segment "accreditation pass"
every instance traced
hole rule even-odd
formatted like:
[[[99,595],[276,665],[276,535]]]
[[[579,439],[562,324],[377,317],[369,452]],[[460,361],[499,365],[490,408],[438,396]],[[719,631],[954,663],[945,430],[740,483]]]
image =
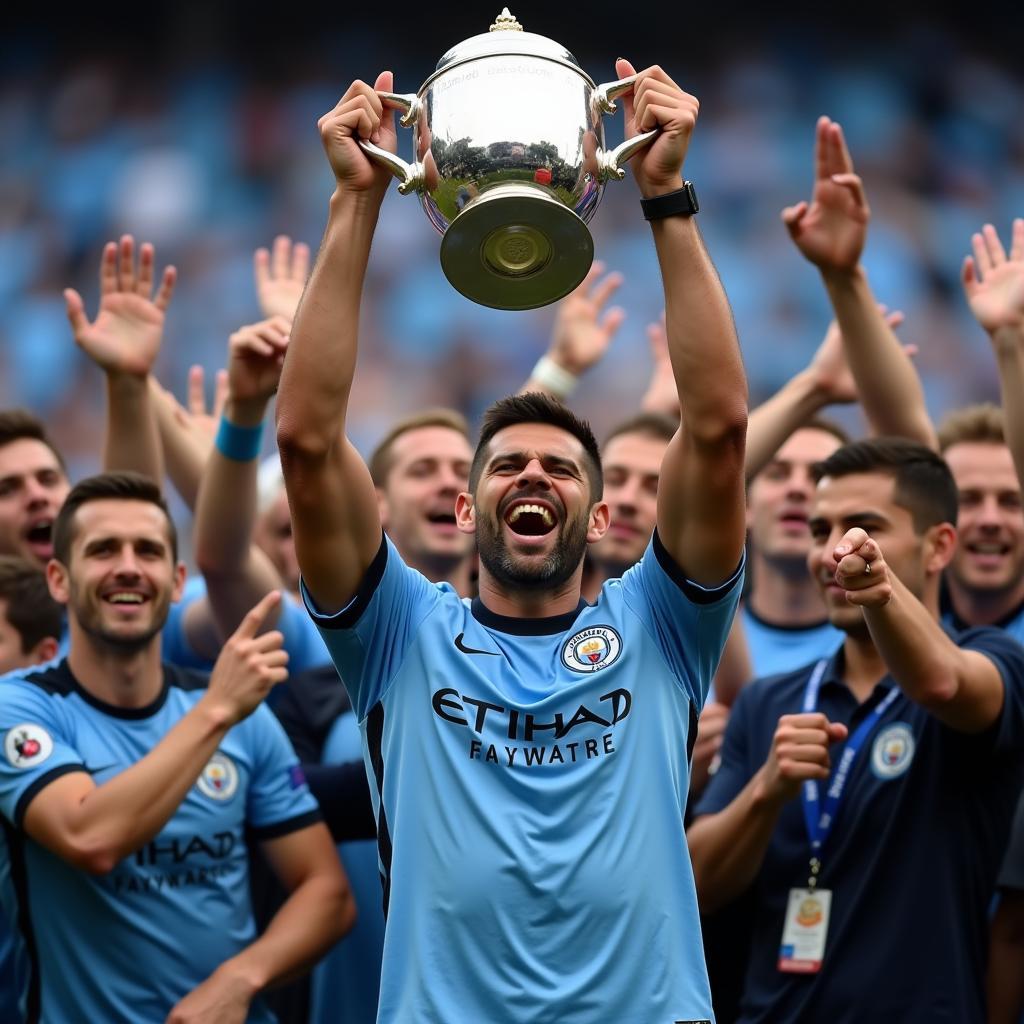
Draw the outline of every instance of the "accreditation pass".
[[[790,973],[815,973],[820,970],[824,957],[832,894],[830,890],[801,888],[790,891],[778,962],[778,970]]]

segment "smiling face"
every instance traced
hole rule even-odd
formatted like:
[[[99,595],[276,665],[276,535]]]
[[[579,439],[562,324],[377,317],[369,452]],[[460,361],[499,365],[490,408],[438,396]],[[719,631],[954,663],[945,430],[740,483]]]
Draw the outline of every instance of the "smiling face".
[[[751,483],[748,492],[747,524],[754,550],[770,564],[792,564],[801,572],[811,543],[808,521],[815,484],[811,474],[813,464],[825,459],[840,447],[839,439],[829,432],[815,428],[805,428],[795,432]]]
[[[580,441],[566,430],[544,423],[521,423],[498,430],[489,443],[475,494],[460,493],[456,508],[461,530],[476,533],[482,574],[487,573],[502,587],[513,589],[556,589],[580,569],[587,544],[597,542],[607,529],[608,509],[603,501],[592,503],[586,453]]]
[[[70,489],[66,475],[53,451],[44,443],[33,438],[20,438],[0,447],[0,553],[23,556],[42,570],[53,554],[51,533],[53,522]]]
[[[842,588],[837,584],[827,559],[846,532],[854,527],[861,527],[878,543],[888,567],[917,598],[924,599],[929,595],[937,599],[938,576],[951,555],[953,531],[949,526],[933,527],[923,535],[918,533],[910,510],[894,501],[895,480],[889,473],[863,472],[821,479],[814,496],[809,524],[811,545],[807,558],[808,569],[820,589],[832,625],[849,633],[867,631],[860,608],[849,603]]]
[[[607,578],[618,577],[640,560],[650,540],[657,522],[657,492],[661,466],[668,443],[665,439],[639,433],[627,433],[614,436],[605,447],[602,460],[604,471],[604,497],[609,507],[610,523],[607,533],[592,549],[593,559]]]
[[[959,508],[958,519],[959,548],[949,570],[951,579],[966,591],[983,596],[998,594],[1012,595],[1015,603],[1024,598],[1024,518],[1020,487],[1008,446],[989,442],[961,442],[950,446],[943,454],[956,481]]]
[[[396,438],[390,447],[390,464],[382,487],[378,488],[378,501],[383,527],[406,561],[417,566],[454,565],[468,557],[472,550],[472,540],[456,528],[455,499],[468,485],[472,451],[466,438],[456,430],[442,426],[426,426],[408,430]]]
[[[109,498],[91,501],[81,506],[74,515],[74,534],[66,567],[54,559],[46,568],[53,598],[68,605],[69,617],[87,636],[107,647],[131,653],[145,647],[159,632],[165,623],[171,602],[179,599],[184,581],[184,566],[174,563],[168,521],[162,510],[149,502],[132,499]]]

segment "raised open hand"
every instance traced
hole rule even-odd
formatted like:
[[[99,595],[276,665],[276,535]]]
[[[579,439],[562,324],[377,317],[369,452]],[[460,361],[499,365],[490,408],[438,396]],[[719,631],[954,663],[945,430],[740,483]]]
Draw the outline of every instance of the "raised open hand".
[[[601,278],[605,265],[599,261],[594,263],[583,282],[558,305],[548,356],[563,369],[577,376],[599,362],[625,318],[625,311],[620,307],[611,307],[601,315],[605,306],[622,282],[622,275],[614,271]]]
[[[782,219],[795,243],[804,256],[823,271],[851,271],[857,267],[865,243],[870,212],[861,180],[853,171],[853,163],[846,145],[840,125],[823,116],[817,122],[815,153],[815,182],[811,202],[802,201],[782,211]]]
[[[965,257],[962,272],[963,287],[972,313],[984,329],[991,335],[1004,326],[1020,331],[1024,329],[1024,218],[1016,218],[1013,223],[1011,250],[1008,258],[993,224],[986,224],[981,232],[972,236],[974,255]]]
[[[254,252],[254,267],[257,296],[261,311],[266,318],[278,316],[285,317],[290,323],[293,319],[306,282],[309,270],[310,250],[306,243],[292,243],[291,237],[280,235],[274,240],[272,252],[262,246]]]
[[[141,245],[137,271],[134,256],[135,243],[131,235],[123,235],[119,244],[109,241],[102,252],[100,275],[100,305],[96,320],[90,323],[85,313],[83,300],[77,291],[69,288],[64,291],[67,313],[76,342],[83,351],[107,373],[146,376],[151,370],[160,349],[166,310],[171,300],[177,272],[172,265],[165,268],[158,291],[153,298],[154,274],[154,248],[148,242]]]

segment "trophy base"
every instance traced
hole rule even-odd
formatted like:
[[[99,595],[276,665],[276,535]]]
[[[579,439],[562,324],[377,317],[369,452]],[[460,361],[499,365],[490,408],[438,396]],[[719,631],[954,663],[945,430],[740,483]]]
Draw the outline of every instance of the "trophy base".
[[[526,310],[550,304],[565,296],[582,282],[592,264],[594,252],[591,234],[580,217],[545,191],[528,183],[506,183],[494,186],[470,201],[452,222],[442,238],[440,254],[442,269],[454,288],[472,301],[489,307],[510,310]]]

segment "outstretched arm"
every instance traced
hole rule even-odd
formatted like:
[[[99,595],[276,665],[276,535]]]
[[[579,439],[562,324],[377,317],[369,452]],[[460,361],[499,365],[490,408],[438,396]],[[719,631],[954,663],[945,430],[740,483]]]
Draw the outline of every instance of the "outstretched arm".
[[[294,322],[277,403],[277,435],[292,515],[298,559],[306,585],[322,611],[333,612],[345,606],[355,594],[380,545],[382,533],[374,486],[364,462],[345,434],[346,419],[356,360],[361,292],[377,219],[390,174],[369,161],[356,142],[360,136],[395,152],[397,143],[393,114],[387,116],[378,94],[362,81],[352,84],[335,108],[319,121],[321,137],[337,181],[322,245]],[[379,75],[374,88],[390,92],[393,83],[390,71]]]
[[[1004,703],[1004,681],[995,663],[981,652],[959,648],[941,627],[935,614],[910,592],[886,564],[879,544],[860,528],[852,528],[823,562],[835,575],[836,582],[845,589],[848,602],[859,606],[877,649],[903,692],[951,728],[968,733],[980,733],[996,722]],[[935,527],[936,559],[951,557],[956,538],[952,526]]]
[[[583,282],[558,304],[549,349],[534,368],[520,392],[540,391],[564,401],[574,389],[579,377],[602,359],[625,317],[625,312],[619,307],[611,307],[601,315],[604,307],[622,282],[622,274],[613,272],[601,278],[605,266],[599,261],[594,263]]]
[[[166,267],[154,298],[154,249],[149,243],[142,244],[136,271],[134,239],[126,234],[119,243],[107,242],[100,261],[100,307],[95,321],[89,323],[81,296],[73,288],[64,290],[67,312],[77,345],[107,374],[107,431],[103,463],[106,470],[134,470],[163,484],[163,457],[155,415],[152,409],[148,378],[160,349],[166,312],[177,275],[174,267]]]
[[[290,321],[279,315],[241,329],[230,336],[228,366],[228,393],[217,438],[202,475],[196,511],[194,542],[196,562],[206,581],[209,604],[221,635],[229,635],[243,618],[247,609],[270,590],[286,585],[263,552],[254,546],[252,537],[256,519],[258,461],[263,420],[269,402],[277,388],[289,337]]]
[[[782,218],[795,244],[804,256],[819,269],[843,337],[845,352],[861,397],[861,403],[875,434],[903,436],[935,448],[935,433],[926,409],[923,390],[917,372],[881,313],[860,262],[871,214],[861,180],[855,173],[840,125],[823,116],[816,125],[815,182],[811,203],[803,201],[783,211]]]
[[[989,336],[995,353],[999,375],[1002,405],[1006,422],[1006,440],[1012,455],[1018,479],[1024,481],[1024,219],[1018,217],[1013,223],[1011,249],[1008,257],[995,229],[990,223],[972,237],[974,256],[965,258],[962,277],[966,296],[972,312]]]
[[[692,580],[705,585],[720,584],[740,562],[745,534],[745,510],[743,464],[747,414],[747,386],[731,312],[721,284],[705,248],[693,217],[672,216],[651,221],[665,292],[666,333],[681,409],[681,428],[667,448],[662,467],[658,497],[658,532],[664,546]],[[632,168],[643,197],[650,199],[682,188],[682,167],[697,117],[698,101],[681,90],[660,67],[652,67],[639,74],[631,95],[624,96],[627,137],[659,127],[660,135],[633,159]],[[619,60],[615,68],[620,78],[636,73],[628,61]]]

